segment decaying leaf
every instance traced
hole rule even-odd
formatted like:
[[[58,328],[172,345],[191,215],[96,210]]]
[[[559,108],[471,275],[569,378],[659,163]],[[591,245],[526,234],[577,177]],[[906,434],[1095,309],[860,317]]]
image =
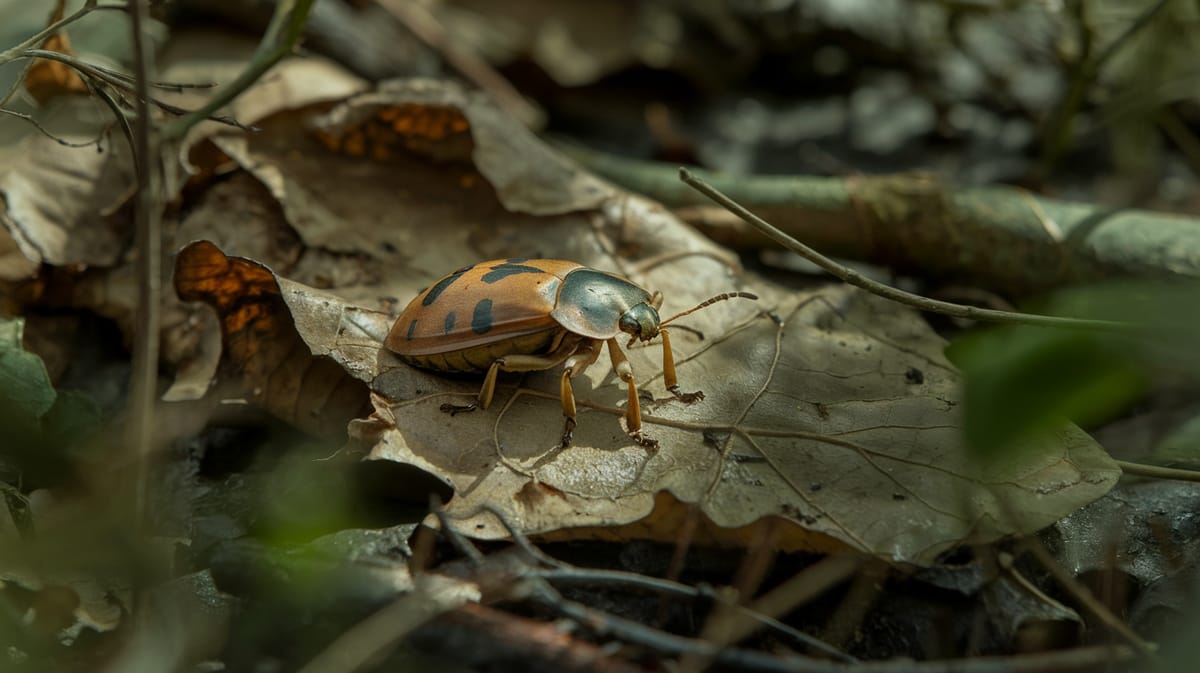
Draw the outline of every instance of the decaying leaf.
[[[436,418],[443,395],[406,396],[382,389],[385,396],[402,401],[389,409],[397,429],[385,433],[374,455],[416,463],[448,476],[460,493],[448,506],[468,530],[485,538],[504,534],[493,517],[479,510],[485,504],[500,507],[527,531],[540,532],[571,526],[620,525],[649,515],[656,495],[665,490],[684,503],[695,503],[719,527],[741,527],[770,516],[782,517],[861,550],[907,562],[926,563],[953,545],[1036,531],[1109,489],[1119,473],[1108,457],[1080,430],[1064,427],[1054,439],[1009,460],[987,465],[975,464],[962,449],[958,376],[941,354],[942,342],[912,312],[844,287],[829,287],[807,296],[786,296],[757,284],[776,320],[760,315],[732,319],[714,310],[702,324],[705,341],[683,345],[680,379],[705,390],[707,399],[689,407],[670,401],[650,406],[647,428],[663,445],[655,454],[631,444],[615,424],[622,388],[611,375],[594,376],[574,448],[556,450],[555,375],[534,375],[495,403],[498,410],[468,418]],[[634,362],[647,390],[655,390],[658,379],[656,359],[642,356]],[[688,291],[665,278],[652,286]],[[528,498],[531,483],[543,497]]]
[[[1120,471],[1082,431],[1070,426],[1009,460],[974,464],[961,448],[958,375],[942,354],[944,343],[911,311],[840,285],[799,293],[741,275],[729,256],[657,206],[585,175],[483,101],[442,83],[395,83],[350,99],[326,113],[278,114],[262,121],[256,135],[224,134],[213,142],[266,186],[305,245],[287,280],[200,242],[181,254],[177,282],[182,292],[218,306],[231,356],[245,372],[273,372],[284,365],[283,351],[261,366],[258,348],[234,345],[255,331],[245,296],[278,298],[254,316],[280,331],[291,320],[299,337],[287,348],[305,357],[324,354],[373,390],[374,415],[352,428],[375,457],[420,467],[455,487],[448,511],[467,532],[486,539],[507,534],[484,506],[495,507],[530,535],[631,525],[650,535],[674,533],[660,524],[693,505],[719,530],[739,530],[768,519],[786,522],[781,547],[824,548],[841,544],[900,561],[926,563],[956,544],[1036,531],[1107,491]],[[662,443],[657,453],[632,444],[619,423],[626,390],[607,367],[598,363],[575,381],[581,411],[573,448],[557,449],[561,428],[557,371],[504,378],[491,409],[452,417],[438,410],[444,402],[465,402],[478,391],[478,381],[447,379],[410,368],[379,347],[392,318],[420,289],[455,268],[487,258],[562,257],[621,274],[665,296],[664,314],[673,314],[725,290],[746,289],[760,294],[761,302],[725,302],[685,318],[704,338],[679,331],[674,341],[681,384],[708,397],[689,406],[664,396],[658,345],[628,349],[641,390],[657,399],[644,403],[646,431]],[[322,275],[352,259],[353,275],[341,280]],[[329,295],[293,281],[330,288]]]
[[[695,503],[717,526],[736,528],[773,516],[799,524],[796,535],[784,535],[783,546],[825,546],[822,537],[901,561],[928,563],[949,546],[1037,530],[1106,491],[1119,473],[1104,453],[1083,433],[1067,426],[1053,441],[1002,464],[978,465],[962,451],[957,404],[958,376],[941,354],[942,342],[910,311],[837,285],[806,296],[786,294],[765,283],[754,284],[774,316],[735,306],[695,314],[704,341],[677,339],[680,380],[707,393],[705,401],[688,407],[667,398],[647,405],[647,430],[662,443],[656,453],[632,444],[618,423],[624,388],[603,366],[593,367],[575,386],[582,409],[574,447],[558,450],[560,426],[556,372],[536,373],[502,386],[491,410],[452,417],[438,411],[441,403],[474,395],[477,385],[416,372],[377,347],[390,319],[280,280],[308,347],[328,353],[376,391],[376,421],[358,427],[375,431],[373,457],[411,463],[448,481],[458,493],[448,506],[466,530],[480,537],[503,537],[503,529],[481,506],[497,507],[529,534],[586,526],[616,526],[644,520],[662,492],[683,503]],[[643,282],[667,291],[670,302],[691,300],[690,279],[715,276],[711,258],[693,258],[656,267]],[[635,348],[629,353],[644,389],[662,397],[657,348]]]
[[[322,308],[335,303],[314,298],[315,291],[279,281],[263,266],[246,260],[228,258],[209,242],[199,242],[184,249],[179,255],[176,270],[176,289],[181,299],[191,301],[202,300],[218,309],[222,323],[223,346],[231,361],[236,362],[247,390],[256,403],[315,435],[341,434],[345,421],[362,413],[366,402],[366,391],[331,360],[310,349],[297,332],[297,328],[310,321],[319,324],[337,323],[339,306],[331,314]],[[288,297],[302,293],[307,301],[294,307],[287,306]]]
[[[405,80],[383,83],[376,91],[354,96],[315,122],[327,144],[346,150],[350,139],[361,138],[378,150],[388,138],[398,138],[408,149],[430,156],[471,161],[496,192],[496,197],[507,210],[538,215],[548,215],[595,208],[614,195],[613,189],[566,160],[535,138],[532,133],[509,118],[482,96],[468,94],[458,87],[437,81]]]

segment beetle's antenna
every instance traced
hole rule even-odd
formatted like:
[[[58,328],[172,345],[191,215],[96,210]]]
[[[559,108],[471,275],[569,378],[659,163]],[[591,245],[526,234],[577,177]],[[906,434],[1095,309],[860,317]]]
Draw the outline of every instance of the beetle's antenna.
[[[758,296],[753,293],[738,291],[720,294],[709,299],[688,310],[671,317],[660,323],[660,328],[665,326],[679,318],[683,317],[717,302],[737,298],[743,298],[753,300],[757,300]]]

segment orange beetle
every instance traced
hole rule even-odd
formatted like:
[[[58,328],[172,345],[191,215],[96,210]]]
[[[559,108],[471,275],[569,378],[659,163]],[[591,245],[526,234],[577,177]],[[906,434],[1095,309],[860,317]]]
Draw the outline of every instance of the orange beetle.
[[[667,323],[715,302],[736,297],[758,299],[748,292],[730,292],[712,298],[689,310],[660,323],[661,292],[653,295],[625,278],[568,261],[519,258],[489,261],[467,266],[447,275],[420,294],[402,311],[383,344],[407,363],[428,370],[443,372],[487,372],[476,402],[468,405],[443,405],[441,409],[452,414],[490,406],[499,371],[536,371],[562,366],[560,394],[565,424],[561,446],[569,447],[576,424],[576,405],[570,380],[596,361],[606,342],[614,371],[627,384],[628,400],[625,416],[629,436],[638,444],[652,448],[658,443],[642,434],[640,406],[631,366],[615,338],[622,332],[643,341],[662,335],[664,384],[676,398],[688,404],[703,399],[703,392],[682,393],[678,386]]]

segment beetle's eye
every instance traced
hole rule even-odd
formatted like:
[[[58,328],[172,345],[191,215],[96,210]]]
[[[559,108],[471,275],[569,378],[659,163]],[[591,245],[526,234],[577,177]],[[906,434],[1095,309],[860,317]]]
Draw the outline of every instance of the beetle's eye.
[[[641,326],[637,320],[628,312],[619,317],[619,327],[621,331],[636,337],[641,335]]]

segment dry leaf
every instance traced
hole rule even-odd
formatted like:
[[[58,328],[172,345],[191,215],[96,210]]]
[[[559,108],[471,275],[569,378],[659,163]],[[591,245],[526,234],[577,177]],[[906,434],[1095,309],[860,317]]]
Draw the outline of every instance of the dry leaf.
[[[421,467],[456,488],[448,510],[473,535],[499,538],[506,533],[481,507],[497,507],[529,534],[638,525],[642,532],[674,533],[661,525],[692,504],[720,531],[743,531],[761,520],[789,521],[781,546],[825,549],[838,543],[900,561],[926,563],[956,544],[1036,531],[1107,491],[1119,473],[1113,462],[1085,434],[1072,427],[1001,465],[973,464],[960,446],[958,375],[941,354],[944,344],[914,312],[836,284],[807,294],[790,292],[766,281],[740,278],[729,256],[656,205],[590,178],[481,100],[448,85],[416,80],[354,97],[324,114],[276,114],[252,138],[229,134],[215,140],[220,148],[268,187],[306,247],[291,272],[293,279],[330,287],[339,298],[275,277],[308,351],[327,355],[374,390],[375,414],[353,428],[378,457]],[[704,340],[679,332],[675,340],[681,384],[706,391],[707,399],[691,406],[663,397],[660,348],[636,347],[628,352],[642,390],[661,399],[644,405],[647,431],[663,444],[656,454],[632,444],[619,424],[625,387],[599,363],[575,381],[581,411],[574,448],[557,450],[561,422],[556,371],[503,379],[492,409],[451,417],[438,411],[442,402],[466,401],[478,391],[478,382],[440,377],[410,368],[379,347],[394,314],[423,287],[455,268],[487,258],[561,257],[626,275],[648,289],[664,291],[667,315],[728,289],[749,289],[764,297],[759,304],[724,302],[686,318]],[[352,259],[349,283],[316,274]],[[271,285],[261,268],[251,264],[262,287]],[[204,256],[215,269],[219,253],[207,249]]]
[[[108,266],[117,262],[126,244],[125,219],[116,211],[128,196],[135,181],[134,171],[127,145],[119,137],[103,140],[99,146],[69,148],[42,134],[34,133],[26,136],[12,147],[0,148],[0,222],[30,265],[25,265],[16,260],[0,276],[11,277],[16,269],[38,264]],[[78,143],[94,140],[103,133],[110,121],[96,116],[99,112],[95,103],[86,99],[72,97],[54,99],[46,112],[46,124],[65,140]],[[75,130],[61,131],[57,129],[70,124]],[[4,123],[22,123],[12,118]]]
[[[339,314],[324,310],[335,302],[320,299],[313,291],[276,280],[273,274],[260,264],[226,256],[210,242],[200,242],[187,246],[178,256],[175,279],[177,293],[185,301],[203,301],[216,308],[221,319],[224,350],[230,361],[237,363],[245,388],[255,402],[314,435],[341,435],[346,421],[366,412],[366,389],[345,374],[343,369],[319,352],[310,350],[297,332],[297,326],[309,321],[323,325],[336,324]],[[292,307],[284,303],[295,294],[303,294],[305,302]]]
[[[665,491],[684,503],[696,503],[707,517],[721,527],[744,527],[766,517],[780,517],[864,551],[904,562],[929,563],[951,546],[1036,531],[1107,491],[1120,473],[1110,459],[1087,435],[1072,427],[1000,464],[978,465],[963,449],[958,408],[959,377],[940,353],[944,343],[911,311],[845,287],[831,286],[811,295],[786,296],[765,285],[754,285],[779,321],[761,316],[741,317],[722,325],[715,310],[700,324],[706,341],[684,345],[679,370],[680,380],[707,393],[704,402],[686,407],[670,400],[649,407],[646,430],[662,443],[659,452],[648,453],[630,442],[615,424],[624,390],[610,374],[575,387],[592,411],[581,413],[574,448],[557,450],[556,373],[532,375],[515,391],[509,387],[488,412],[453,418],[438,413],[442,395],[408,395],[376,385],[376,390],[401,402],[388,410],[396,429],[384,434],[373,455],[416,464],[447,477],[460,493],[448,506],[466,529],[481,537],[503,536],[503,528],[481,506],[499,507],[526,532],[539,533],[577,526],[615,526],[642,519],[651,513],[656,495]],[[639,354],[634,366],[645,389],[662,395],[656,359]],[[689,293],[685,284],[655,273],[668,297]],[[781,547],[813,544],[784,533]]]
[[[978,465],[962,450],[957,405],[959,377],[941,354],[943,343],[912,311],[839,285],[808,295],[788,294],[762,281],[754,285],[775,317],[732,305],[697,313],[691,324],[705,333],[704,341],[676,339],[680,377],[686,388],[706,391],[705,401],[687,406],[662,396],[658,349],[637,347],[629,352],[643,389],[663,399],[646,405],[646,430],[662,443],[656,453],[632,444],[618,423],[625,389],[604,366],[592,367],[575,385],[581,409],[575,447],[558,450],[561,427],[555,371],[504,381],[491,410],[452,417],[439,411],[440,404],[474,396],[478,383],[432,376],[401,364],[377,345],[391,322],[388,317],[282,281],[294,315],[320,315],[296,325],[311,350],[327,353],[355,377],[372,383],[377,411],[373,422],[355,424],[359,435],[379,441],[371,456],[415,465],[449,482],[458,493],[447,507],[465,529],[478,537],[501,537],[505,532],[481,507],[497,507],[526,532],[534,534],[586,526],[612,527],[646,520],[663,492],[682,503],[694,503],[717,526],[738,529],[772,516],[800,525],[781,535],[783,548],[829,548],[828,539],[899,561],[927,564],[948,547],[1038,530],[1108,490],[1120,471],[1082,431],[1066,426],[1056,438],[998,465]],[[717,276],[705,257],[664,264],[648,274],[647,286],[665,289],[669,302],[691,301],[693,279]],[[643,522],[641,532],[665,529]]]

